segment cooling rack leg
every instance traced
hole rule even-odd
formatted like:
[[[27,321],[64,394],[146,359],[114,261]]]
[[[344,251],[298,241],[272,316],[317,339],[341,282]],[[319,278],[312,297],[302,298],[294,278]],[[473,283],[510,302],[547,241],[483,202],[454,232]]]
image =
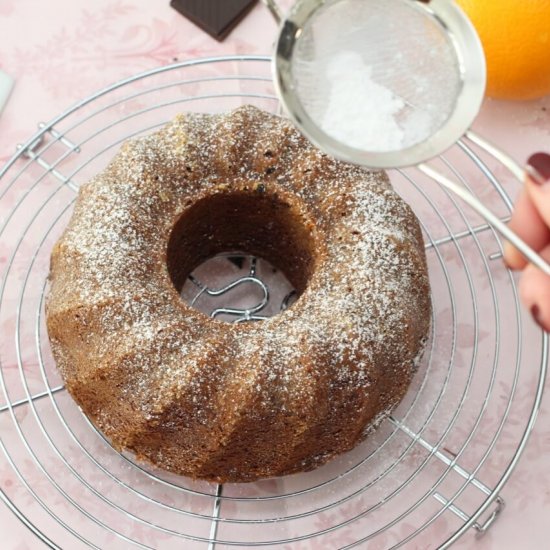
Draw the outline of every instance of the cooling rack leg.
[[[56,167],[62,160],[72,153],[80,153],[80,148],[59,132],[52,127],[48,127],[45,123],[40,123],[38,126],[44,133],[36,140],[23,150],[23,155],[28,158],[34,161],[60,181],[64,183],[75,192],[78,191],[78,186],[71,180],[58,171]],[[57,160],[53,163],[46,161],[41,155],[44,149],[43,145],[46,140],[47,133],[55,142],[62,143],[68,150]],[[23,148],[19,144],[18,149]]]
[[[221,509],[221,497],[223,493],[223,484],[218,484],[216,488],[216,495],[213,509],[212,518],[212,522],[210,531],[209,536],[210,541],[208,546],[208,550],[215,550],[216,546],[217,533],[218,529],[220,513]]]
[[[437,448],[432,445],[404,424],[393,417],[390,418],[391,423],[399,429],[441,461],[468,482],[468,484],[474,487],[489,497],[494,495],[494,491],[456,463],[456,458],[448,456]],[[505,502],[499,495],[495,500],[495,508],[486,520],[482,523],[477,522],[473,525],[479,535],[485,534],[498,518],[505,506]],[[432,495],[449,510],[465,522],[470,520],[470,516],[451,501],[447,500],[444,496],[437,492]]]
[[[477,521],[474,525],[480,536],[484,535],[493,524],[497,520],[505,506],[505,501],[499,496],[495,501],[496,506],[493,511],[485,521],[484,523],[480,524]]]
[[[500,496],[495,499],[494,505],[494,509],[483,523],[475,522],[474,525],[478,536],[482,536],[486,533],[499,517],[505,506],[505,501]],[[433,496],[443,505],[457,516],[466,523],[471,517],[457,506],[449,501],[439,493],[435,492]]]

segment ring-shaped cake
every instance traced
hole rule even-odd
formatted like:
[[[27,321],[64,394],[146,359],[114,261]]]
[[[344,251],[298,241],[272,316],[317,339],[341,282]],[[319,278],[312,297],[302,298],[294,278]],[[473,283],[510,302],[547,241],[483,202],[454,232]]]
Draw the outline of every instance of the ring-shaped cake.
[[[408,388],[430,324],[429,284],[422,236],[416,216],[392,188],[384,172],[373,172],[334,160],[316,149],[286,120],[246,105],[226,115],[183,114],[154,134],[127,141],[106,170],[81,188],[69,225],[52,252],[47,314],[47,325],[53,354],[68,389],[87,416],[103,431],[117,449],[133,451],[139,458],[178,474],[220,482],[241,482],[313,469],[338,454],[353,448],[399,403]],[[240,251],[260,256],[282,270],[300,295],[295,305],[264,322],[230,324],[209,318],[182,300],[179,294],[189,273],[208,258],[227,251]]]

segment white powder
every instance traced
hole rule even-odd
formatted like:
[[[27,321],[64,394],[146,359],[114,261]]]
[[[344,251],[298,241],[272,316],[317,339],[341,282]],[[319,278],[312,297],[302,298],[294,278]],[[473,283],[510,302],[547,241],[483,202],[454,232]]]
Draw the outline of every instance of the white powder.
[[[424,109],[415,108],[389,88],[374,80],[372,67],[366,64],[359,53],[352,51],[343,51],[331,56],[321,65],[321,70],[329,84],[329,92],[322,118],[321,127],[329,135],[345,144],[365,151],[376,152],[385,152],[402,150],[427,138],[434,130],[435,120],[431,113]]]
[[[372,68],[365,64],[358,52],[344,51],[330,57],[326,66],[326,76],[331,86],[327,109],[321,125],[324,131],[334,138],[348,145],[367,151],[392,151],[401,149],[405,138],[405,133],[396,120],[398,115],[407,105],[388,88],[375,82],[372,77]]]

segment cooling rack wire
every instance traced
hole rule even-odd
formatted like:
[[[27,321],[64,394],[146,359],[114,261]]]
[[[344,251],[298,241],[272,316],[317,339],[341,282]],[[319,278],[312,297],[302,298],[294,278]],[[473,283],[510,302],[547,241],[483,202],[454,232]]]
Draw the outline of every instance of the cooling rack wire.
[[[478,537],[493,527],[505,505],[501,492],[523,452],[540,404],[548,357],[547,337],[522,316],[515,277],[501,265],[502,245],[492,228],[415,168],[390,173],[394,186],[413,207],[423,227],[432,285],[433,324],[426,354],[405,400],[368,440],[352,452],[311,473],[242,485],[217,485],[192,481],[137,464],[131,455],[118,454],[70,400],[54,367],[44,326],[44,297],[50,250],[68,221],[79,185],[103,168],[124,140],[156,130],[180,111],[220,112],[248,103],[278,113],[268,57],[241,56],[201,59],[152,70],[99,91],[39,129],[0,172],[0,240],[2,244],[0,302],[0,477],[14,477],[15,484],[1,487],[0,498],[41,541],[51,548],[221,548],[259,546],[289,548],[446,548],[463,536]],[[242,322],[259,319],[291,304],[292,291],[275,297],[253,258],[232,257],[229,280],[215,288],[195,277],[187,286],[197,299],[214,299],[212,313]],[[466,139],[437,160],[438,167],[477,195],[506,221],[511,213],[510,190],[513,184],[501,164]],[[260,296],[257,303],[243,308],[231,307],[230,290],[247,285]]]

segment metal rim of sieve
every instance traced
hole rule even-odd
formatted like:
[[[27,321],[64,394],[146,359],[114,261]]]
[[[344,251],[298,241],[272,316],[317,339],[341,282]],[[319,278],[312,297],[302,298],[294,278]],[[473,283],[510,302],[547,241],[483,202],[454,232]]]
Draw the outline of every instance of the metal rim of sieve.
[[[330,136],[313,120],[304,107],[297,92],[292,71],[296,47],[303,36],[305,27],[320,11],[343,0],[300,0],[294,6],[283,22],[276,46],[273,68],[277,91],[288,115],[310,140],[323,150],[340,159],[372,168],[396,168],[416,165],[437,156],[455,144],[467,131],[479,112],[484,97],[486,82],[486,64],[482,45],[474,27],[458,6],[445,0],[396,0],[406,4],[435,21],[448,37],[455,50],[460,70],[461,85],[454,109],[445,123],[429,138],[402,150],[385,152],[370,152],[351,147]]]

